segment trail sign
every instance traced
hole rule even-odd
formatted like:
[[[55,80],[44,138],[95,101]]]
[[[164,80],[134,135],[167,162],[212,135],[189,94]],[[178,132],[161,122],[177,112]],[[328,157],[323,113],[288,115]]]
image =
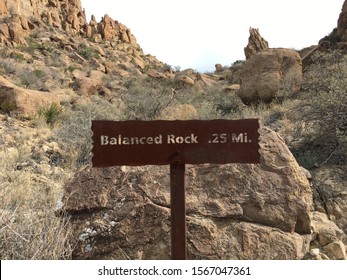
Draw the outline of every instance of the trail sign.
[[[120,165],[128,165],[132,166],[143,165],[168,165],[177,162],[185,164],[190,164],[213,163],[217,164],[234,163],[255,163],[259,162],[258,128],[259,128],[258,120],[252,119],[247,119],[243,120],[215,120],[201,121],[197,120],[181,121],[92,121],[93,139],[94,144],[93,151],[94,155],[93,160],[93,166],[98,167],[102,167]]]
[[[237,163],[260,163],[260,158],[258,137],[259,121],[255,119],[246,119],[242,120],[206,120],[170,121],[92,121],[93,141],[93,167],[106,167],[120,165],[136,166],[141,165],[170,165],[171,211],[171,246],[173,259],[186,259],[187,252],[186,243],[186,233],[185,186],[184,182],[185,164],[193,164],[212,163],[216,164]]]

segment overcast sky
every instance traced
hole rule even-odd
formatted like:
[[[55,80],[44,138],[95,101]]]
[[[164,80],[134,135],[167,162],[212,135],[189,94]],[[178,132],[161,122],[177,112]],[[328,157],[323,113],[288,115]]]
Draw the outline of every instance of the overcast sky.
[[[299,49],[316,44],[323,37],[328,34],[337,26],[337,22],[344,0],[206,0],[81,0],[89,21],[92,14],[96,16],[98,22],[105,13],[126,25],[134,35],[145,53],[153,55],[163,62],[173,66],[180,66],[182,70],[188,68],[192,68],[201,72],[214,71],[214,64],[231,65],[233,61],[245,59],[243,49],[247,45],[249,34],[249,27],[259,28],[261,34],[269,43],[270,47],[282,47]]]

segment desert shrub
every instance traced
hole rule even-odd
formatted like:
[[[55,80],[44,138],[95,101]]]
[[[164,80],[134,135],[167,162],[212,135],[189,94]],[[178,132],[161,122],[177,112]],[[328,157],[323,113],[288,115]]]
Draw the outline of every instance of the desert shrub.
[[[32,69],[28,67],[22,67],[17,70],[17,76],[20,80],[21,86],[27,88],[41,90],[44,86],[44,81],[49,78],[46,71],[42,69]]]
[[[333,46],[334,46],[339,42],[341,41],[341,37],[342,36],[338,35],[337,28],[334,28],[336,29],[332,29],[334,30],[322,39],[321,38],[320,43],[326,41],[330,42]]]
[[[13,101],[8,100],[4,100],[0,102],[0,111],[4,112],[4,113],[8,114],[17,109],[17,106],[15,102]]]
[[[23,54],[21,53],[15,53],[11,56],[18,62],[22,62],[26,61],[26,60]]]
[[[89,60],[91,60],[93,58],[99,58],[100,56],[94,49],[88,46],[84,43],[81,43],[78,47],[77,51],[79,55],[81,55],[84,59]]]
[[[58,218],[53,211],[46,212],[50,208],[40,210],[34,209],[24,209],[18,204],[14,210],[10,209],[2,209],[1,214],[3,221],[0,231],[0,255],[1,259],[24,260],[34,260],[71,259],[72,248],[68,244],[68,240],[71,233],[68,224],[68,218]],[[27,198],[34,203],[34,197]],[[40,211],[38,214],[32,211]]]
[[[207,87],[203,92],[197,92],[191,96],[189,101],[197,110],[201,119],[223,119],[238,118],[240,113],[241,113],[240,109],[242,105],[240,100],[235,93],[228,93],[224,91],[224,86],[217,84],[211,87]],[[182,96],[183,99],[187,97]]]
[[[18,70],[18,66],[19,68],[18,62],[14,61],[16,60],[12,58],[4,58],[0,60],[0,66],[4,71],[7,75],[10,74],[15,74]]]
[[[237,60],[232,64],[230,68],[222,73],[222,77],[226,79],[229,83],[233,84],[237,84],[240,83],[240,74],[245,64],[245,61],[239,60]]]
[[[281,82],[281,86],[276,96],[272,102],[274,103],[281,104],[287,100],[294,99],[297,97],[298,92],[300,88],[301,78],[297,74],[293,73],[294,74],[287,74],[287,75]]]
[[[158,81],[152,78],[130,78],[125,81],[124,84],[127,89],[126,91],[122,92],[121,97],[127,109],[125,113],[125,119],[133,119],[150,120],[155,118],[159,113],[163,109],[170,105],[176,98],[176,90],[173,88],[177,88],[174,80],[169,79]]]
[[[34,158],[33,154],[33,147],[29,143],[32,137],[19,133],[10,133],[14,128],[9,127],[7,133],[15,136],[12,142],[5,146],[0,136],[0,157],[7,160],[0,160],[0,259],[7,259],[23,260],[40,259],[70,259],[72,250],[70,239],[71,230],[68,224],[68,216],[57,217],[56,212],[56,204],[61,194],[61,182],[67,179],[63,176],[65,175],[52,177],[51,172],[46,173],[34,168],[33,162]]]
[[[347,78],[347,56],[339,51],[335,51],[327,53],[319,53],[313,56],[313,62],[304,73],[304,79],[305,97],[309,99],[310,107],[303,116],[303,121],[314,121],[319,128],[315,133],[315,135],[305,142],[304,146],[293,152],[298,156],[299,160],[307,163],[311,168],[326,163],[332,163],[339,164],[346,163],[347,141]]]
[[[48,67],[42,66],[39,68],[34,68],[30,65],[18,65],[17,63],[17,68],[12,70],[15,76],[12,81],[19,86],[35,90],[48,91],[52,85],[53,86],[61,87],[64,81],[64,73],[57,68],[53,67]]]
[[[50,106],[46,107],[43,107],[38,110],[38,114],[39,116],[44,118],[45,122],[50,125],[53,125],[58,119],[62,112],[62,107],[59,105],[55,103],[51,103]]]
[[[43,54],[46,55],[52,54],[54,50],[54,47],[52,42],[46,43],[41,43],[36,39],[40,36],[39,33],[31,33],[27,39],[27,45],[21,45],[20,44],[19,49],[28,53],[33,54],[37,51],[38,51]]]
[[[163,72],[170,71],[174,68],[170,65],[165,63],[163,66],[162,70]]]
[[[54,138],[64,152],[63,156],[67,169],[75,170],[84,165],[91,163],[92,155],[91,151],[92,147],[92,143],[91,120],[120,120],[124,117],[122,106],[120,106],[118,102],[111,103],[97,96],[94,96],[91,101],[83,105],[77,105],[74,110],[66,109],[61,116],[61,120],[58,127],[57,125],[54,129]]]
[[[72,72],[76,70],[78,70],[82,71],[83,70],[81,66],[79,65],[69,65],[66,69],[66,71]]]
[[[40,44],[39,46],[38,44],[38,48],[37,46],[38,50],[39,50],[44,53],[44,52],[53,53],[54,49],[53,46],[52,46],[49,44]]]
[[[137,119],[148,120],[155,119],[161,111],[171,105],[190,104],[197,110],[200,119],[235,118],[239,117],[243,105],[236,93],[228,93],[224,91],[224,86],[218,83],[212,86],[201,87],[200,85],[188,86],[176,79],[157,80],[150,78],[132,78],[125,81],[124,86],[128,89],[120,94],[127,109],[125,119]]]

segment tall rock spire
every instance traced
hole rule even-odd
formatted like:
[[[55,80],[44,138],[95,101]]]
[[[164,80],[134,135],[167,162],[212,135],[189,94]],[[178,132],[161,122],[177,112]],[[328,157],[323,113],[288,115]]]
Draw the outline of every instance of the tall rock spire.
[[[255,28],[251,28],[249,29],[250,35],[248,40],[248,44],[244,49],[246,59],[248,59],[254,54],[261,51],[269,48],[269,45],[267,41],[260,35],[259,31],[260,30]]]
[[[327,42],[332,46],[342,48],[347,48],[347,0],[345,0],[343,4],[342,9],[337,22],[337,27],[333,29],[333,31],[328,35],[323,38],[319,41],[320,45],[325,42]]]

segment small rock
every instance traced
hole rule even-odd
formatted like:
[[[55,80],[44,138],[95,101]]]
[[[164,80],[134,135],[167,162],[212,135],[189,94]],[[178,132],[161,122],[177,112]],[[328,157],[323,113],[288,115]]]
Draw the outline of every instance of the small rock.
[[[195,83],[193,79],[187,76],[183,75],[184,76],[180,76],[176,79],[180,81],[181,81],[185,84],[191,86],[193,86]]]
[[[238,84],[235,84],[227,86],[224,90],[226,92],[231,92],[238,91],[240,89],[240,85]]]
[[[346,250],[345,246],[342,241],[336,241],[327,245],[323,248],[324,253],[331,259],[336,260],[346,260],[347,258],[346,254]]]
[[[303,167],[301,165],[300,168],[305,175],[308,180],[311,180],[312,179],[312,175],[311,175],[310,171],[309,171]]]
[[[157,119],[166,120],[186,120],[197,119],[198,117],[198,113],[195,107],[189,104],[182,104],[180,105],[168,107],[162,110],[159,115]]]
[[[323,246],[327,245],[333,242],[340,240],[342,234],[342,230],[337,227],[336,224],[329,220],[327,216],[325,214],[318,212],[314,212],[310,214],[311,218],[313,233],[317,234],[317,238],[320,245]]]
[[[320,252],[319,248],[315,248],[310,250],[310,255],[313,256],[317,256],[321,253]]]
[[[147,75],[153,78],[166,78],[166,75],[155,70],[151,69],[150,68],[147,72]]]

